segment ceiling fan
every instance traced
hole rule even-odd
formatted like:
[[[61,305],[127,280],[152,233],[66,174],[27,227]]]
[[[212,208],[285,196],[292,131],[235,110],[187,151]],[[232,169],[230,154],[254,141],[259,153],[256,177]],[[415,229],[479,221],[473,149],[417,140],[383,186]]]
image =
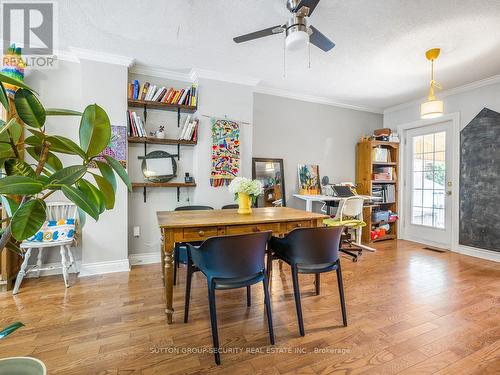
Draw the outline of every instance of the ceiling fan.
[[[336,44],[328,38],[313,26],[308,26],[307,19],[313,12],[320,0],[286,0],[286,5],[291,14],[289,19],[286,24],[275,26],[258,31],[233,38],[236,43],[240,43],[285,32],[285,43],[287,49],[298,49],[305,45],[309,42],[326,52],[330,51]]]

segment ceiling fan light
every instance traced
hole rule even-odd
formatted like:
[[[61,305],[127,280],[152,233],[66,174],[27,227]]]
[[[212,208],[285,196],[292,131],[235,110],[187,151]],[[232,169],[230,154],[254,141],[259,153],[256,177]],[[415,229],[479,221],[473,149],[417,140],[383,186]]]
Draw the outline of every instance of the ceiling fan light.
[[[430,119],[439,117],[443,115],[444,111],[444,105],[443,101],[437,100],[431,100],[425,102],[421,104],[421,118],[424,119]]]
[[[291,33],[286,36],[286,48],[289,50],[298,50],[305,47],[309,41],[309,35],[306,31],[298,30]]]

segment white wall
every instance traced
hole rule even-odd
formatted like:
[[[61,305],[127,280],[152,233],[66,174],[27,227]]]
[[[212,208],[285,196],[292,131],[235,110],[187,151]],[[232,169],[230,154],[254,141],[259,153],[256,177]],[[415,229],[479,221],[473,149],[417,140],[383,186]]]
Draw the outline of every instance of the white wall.
[[[445,113],[459,113],[460,121],[459,129],[461,130],[485,107],[495,111],[500,112],[500,81],[490,85],[443,97]],[[420,104],[415,102],[406,106],[401,107],[396,110],[389,110],[384,113],[384,127],[395,129],[400,125],[411,123],[420,119]],[[451,247],[455,251],[470,255],[482,257],[489,259],[495,259],[500,261],[500,254],[486,250],[467,247],[461,245],[455,244]],[[459,155],[454,155],[454,162],[459,164]],[[453,211],[458,212],[458,200],[456,200],[455,206]],[[458,223],[454,223],[454,226],[458,227]]]
[[[198,144],[193,147],[181,146],[181,157],[178,163],[178,177],[171,181],[184,181],[184,172],[189,172],[195,179],[197,186],[193,188],[182,188],[180,202],[177,202],[176,188],[151,188],[147,190],[147,202],[143,203],[143,189],[137,189],[129,195],[128,212],[129,254],[136,257],[140,254],[160,253],[160,232],[157,225],[156,212],[162,210],[172,210],[178,206],[194,204],[207,205],[218,208],[225,204],[232,203],[232,196],[225,187],[212,188],[209,181],[211,166],[211,128],[210,119],[202,115],[222,117],[252,123],[252,87],[237,84],[201,79],[198,83],[198,110],[194,116],[200,119],[198,138]],[[167,122],[167,137],[177,138],[178,133],[176,112],[148,110],[147,132],[155,130],[157,126]],[[252,125],[241,125],[240,139],[241,143],[241,162],[240,175],[251,177]],[[136,158],[144,153],[143,145],[129,145],[129,173],[133,181],[139,182],[144,180],[140,167],[141,162]],[[137,79],[142,83],[147,81],[157,85],[180,88],[189,86],[189,83],[135,74],[130,74],[129,81]],[[177,146],[148,145],[148,151],[163,150],[175,154],[177,150]],[[139,238],[133,238],[133,226],[140,226],[141,234]],[[140,113],[142,118],[142,109],[132,109]],[[186,119],[183,113],[181,121]]]
[[[53,70],[36,71],[27,76],[26,81],[31,86],[40,94],[40,98],[45,107],[67,108],[83,111],[88,104],[96,103],[105,109],[109,116],[112,124],[125,126],[127,67],[118,65],[81,60],[81,63],[60,61],[57,68]],[[81,259],[81,276],[85,275],[103,272],[110,272],[128,269],[127,248],[127,214],[126,189],[123,184],[119,182],[114,211],[103,213],[97,223],[91,218],[87,216],[87,222],[84,228],[80,246],[76,252],[77,259]],[[48,118],[46,127],[47,133],[62,135],[71,139],[78,143],[79,117],[56,116]],[[59,154],[60,158],[65,166],[82,163],[80,159],[75,156]],[[57,251],[46,251],[42,262],[49,263],[61,261]],[[50,199],[55,200],[61,199],[68,200],[61,194],[55,194]],[[110,262],[104,269],[101,262]]]
[[[318,164],[321,176],[329,176],[331,182],[355,181],[356,149],[356,144],[362,135],[370,135],[374,129],[382,127],[382,115],[321,104],[307,102],[264,94],[254,93],[254,118],[253,157],[259,157],[280,158],[284,159],[286,200],[288,206],[304,209],[306,203],[291,196],[298,191],[298,181],[297,164]],[[318,210],[319,204],[314,208]]]

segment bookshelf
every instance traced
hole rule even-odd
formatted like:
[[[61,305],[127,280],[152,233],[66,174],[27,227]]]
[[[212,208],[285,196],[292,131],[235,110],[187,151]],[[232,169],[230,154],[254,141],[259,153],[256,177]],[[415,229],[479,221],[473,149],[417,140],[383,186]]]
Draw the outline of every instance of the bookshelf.
[[[189,140],[168,139],[164,138],[148,137],[141,137],[127,136],[128,143],[149,144],[153,144],[176,145],[180,145],[193,146],[197,144],[197,141]]]
[[[391,211],[398,214],[399,162],[399,143],[394,142],[372,141],[362,141],[357,144],[357,162],[356,175],[357,193],[367,195],[377,195],[377,192],[383,191],[387,201],[374,201],[374,204],[364,208],[363,214],[363,218],[367,225],[363,233],[363,242],[369,243],[397,238],[397,221],[378,220],[374,220],[374,213],[378,211]],[[389,225],[390,229],[388,233],[381,237],[371,240],[370,232],[382,225]],[[386,180],[375,179],[374,174],[390,168],[392,171],[392,179]],[[381,161],[375,158],[376,149],[384,149],[388,157],[386,161]]]
[[[182,113],[192,113],[196,112],[197,108],[196,106],[191,106],[178,104],[174,104],[152,101],[148,101],[136,100],[128,99],[128,106],[132,108],[154,109],[158,110],[175,111],[179,111]]]

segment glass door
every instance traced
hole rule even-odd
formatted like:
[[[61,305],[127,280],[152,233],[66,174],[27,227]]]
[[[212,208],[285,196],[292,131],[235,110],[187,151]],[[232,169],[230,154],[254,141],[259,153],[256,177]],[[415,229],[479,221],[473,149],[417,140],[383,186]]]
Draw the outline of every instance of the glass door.
[[[417,241],[421,238],[425,242],[433,242],[449,248],[451,241],[451,197],[453,181],[450,180],[452,159],[451,134],[451,121],[440,124],[428,126],[407,131],[405,152],[406,160],[405,200],[406,204],[405,225],[406,237]]]

